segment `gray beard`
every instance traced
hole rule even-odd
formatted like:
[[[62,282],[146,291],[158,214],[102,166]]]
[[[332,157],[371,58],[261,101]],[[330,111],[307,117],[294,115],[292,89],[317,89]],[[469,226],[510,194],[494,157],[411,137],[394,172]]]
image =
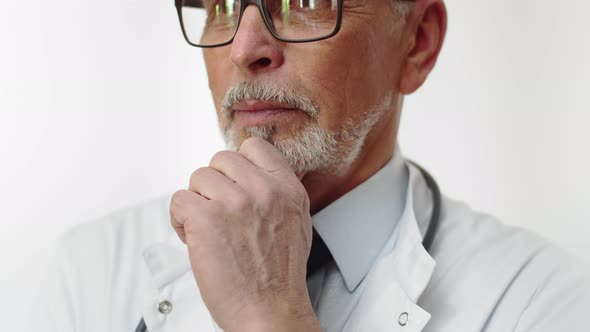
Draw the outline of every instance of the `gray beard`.
[[[370,130],[375,124],[379,117],[379,112],[372,112],[367,114],[360,123],[355,126],[352,121],[345,121],[344,125],[337,131],[326,132],[316,122],[305,127],[292,137],[277,139],[273,138],[274,129],[272,125],[247,127],[240,133],[231,126],[222,132],[228,149],[237,151],[242,141],[249,137],[259,137],[265,139],[275,146],[291,166],[295,174],[300,175],[311,173],[331,173],[339,176],[345,174],[357,158],[361,150],[365,140]]]
[[[221,109],[222,116],[227,119],[225,128],[221,128],[228,149],[237,151],[242,141],[249,137],[259,137],[265,139],[275,146],[288,162],[296,174],[300,176],[313,172],[329,174],[339,176],[345,174],[359,156],[368,134],[386,110],[390,99],[384,100],[384,105],[377,105],[371,108],[356,122],[349,118],[335,131],[326,131],[319,126],[319,109],[311,100],[305,97],[305,92],[298,94],[288,89],[283,89],[258,83],[242,82],[234,86],[226,93]],[[291,137],[276,139],[272,136],[276,129],[271,125],[249,127],[239,131],[234,126],[231,111],[232,105],[243,100],[268,100],[285,104],[301,110],[310,116],[312,121]]]

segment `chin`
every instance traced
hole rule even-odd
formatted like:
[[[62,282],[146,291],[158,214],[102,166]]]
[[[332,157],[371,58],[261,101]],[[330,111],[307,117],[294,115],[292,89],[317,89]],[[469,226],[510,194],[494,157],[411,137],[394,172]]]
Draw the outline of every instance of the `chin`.
[[[273,125],[270,124],[261,126],[253,126],[242,128],[231,127],[223,132],[227,147],[232,150],[237,151],[241,143],[246,139],[250,137],[259,137],[271,142],[285,158],[290,165],[295,174],[300,178],[307,173],[333,168],[333,166],[338,164],[340,154],[338,150],[339,144],[335,137],[334,133],[326,132],[316,125],[310,125],[298,130],[281,130]]]

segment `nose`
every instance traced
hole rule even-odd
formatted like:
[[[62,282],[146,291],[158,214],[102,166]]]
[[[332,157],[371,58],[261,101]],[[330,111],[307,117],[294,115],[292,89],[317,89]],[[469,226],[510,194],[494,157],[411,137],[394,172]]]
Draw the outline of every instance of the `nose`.
[[[230,61],[242,70],[252,73],[271,70],[280,67],[284,61],[283,46],[285,44],[274,38],[265,25],[259,9],[254,5],[248,5],[243,14],[238,29],[231,45]]]

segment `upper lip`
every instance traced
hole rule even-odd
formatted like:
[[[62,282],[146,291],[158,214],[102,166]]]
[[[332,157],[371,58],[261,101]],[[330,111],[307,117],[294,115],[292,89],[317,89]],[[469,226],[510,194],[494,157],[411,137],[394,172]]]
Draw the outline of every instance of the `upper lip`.
[[[237,103],[232,106],[232,111],[249,111],[251,112],[269,110],[274,110],[278,109],[291,110],[296,109],[288,104],[283,104],[275,102],[266,101],[258,100],[245,100]]]

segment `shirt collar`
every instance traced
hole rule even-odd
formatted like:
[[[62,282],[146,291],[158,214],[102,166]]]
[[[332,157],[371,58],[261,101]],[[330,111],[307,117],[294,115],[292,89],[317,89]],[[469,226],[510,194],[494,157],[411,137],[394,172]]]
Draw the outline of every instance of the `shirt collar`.
[[[389,238],[397,227],[405,205],[408,182],[408,170],[398,145],[391,160],[376,173],[359,185],[317,213],[312,217],[314,227],[326,244],[332,255],[341,273],[349,291],[353,291],[367,274]]]

